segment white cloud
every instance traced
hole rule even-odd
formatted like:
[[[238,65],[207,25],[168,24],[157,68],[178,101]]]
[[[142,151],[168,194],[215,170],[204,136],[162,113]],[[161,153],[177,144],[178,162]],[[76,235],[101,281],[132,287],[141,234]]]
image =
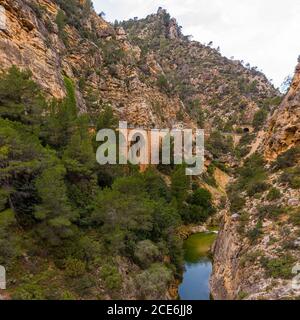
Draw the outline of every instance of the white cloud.
[[[183,27],[183,32],[194,36],[194,39],[203,42],[213,41],[216,46],[220,46],[223,54],[229,57],[233,56],[248,62],[263,70],[268,77],[273,80],[278,87],[287,75],[293,73],[300,50],[300,41],[297,40],[300,34],[300,1],[293,0],[220,0],[120,0],[94,0],[94,4],[97,11],[104,11],[109,21],[130,19],[136,16],[143,17],[156,11],[159,6],[166,8],[178,21]]]

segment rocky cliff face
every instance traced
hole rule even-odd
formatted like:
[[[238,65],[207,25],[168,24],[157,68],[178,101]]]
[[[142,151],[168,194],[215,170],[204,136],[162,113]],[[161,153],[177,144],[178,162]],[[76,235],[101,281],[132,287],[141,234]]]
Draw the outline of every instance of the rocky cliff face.
[[[268,160],[274,160],[277,156],[291,148],[296,145],[300,143],[300,71],[300,64],[298,64],[292,84],[290,89],[279,109],[275,113],[270,122],[269,129],[266,135],[264,143],[266,146],[264,150],[265,156]]]
[[[203,124],[203,112],[206,128],[217,127],[228,131],[233,124],[252,122],[254,114],[259,110],[266,99],[276,96],[277,93],[264,76],[255,69],[245,68],[240,61],[231,61],[221,56],[216,50],[193,41],[183,35],[175,19],[171,18],[166,11],[160,8],[157,14],[151,15],[143,20],[131,20],[115,26],[111,25],[96,14],[87,0],[66,2],[59,0],[4,0],[0,2],[6,10],[7,18],[7,29],[0,32],[0,69],[4,70],[14,64],[21,68],[31,69],[34,78],[51,97],[62,98],[65,94],[63,77],[66,76],[72,79],[76,87],[78,107],[83,112],[93,112],[100,109],[103,104],[110,103],[121,118],[135,125],[148,126],[176,126],[183,124],[191,126]]]
[[[103,104],[107,103],[111,104],[122,119],[127,120],[134,125],[150,126],[154,124],[172,126],[177,123],[176,115],[182,110],[183,118],[187,123],[192,123],[185,113],[179,97],[171,97],[160,91],[156,85],[156,75],[162,69],[151,55],[147,56],[146,62],[141,66],[141,51],[139,47],[131,44],[122,28],[115,28],[98,16],[89,5],[88,1],[73,1],[69,7],[64,1],[44,0],[35,1],[25,0],[5,0],[0,2],[6,10],[7,18],[7,29],[0,32],[0,68],[4,70],[13,65],[31,70],[34,78],[51,97],[62,98],[65,94],[63,76],[71,78],[76,86],[77,100],[79,109],[83,112],[91,112],[99,110]]]
[[[7,25],[7,29],[0,32],[0,60],[1,68],[5,69],[10,67],[14,64],[22,68],[27,68],[32,71],[34,77],[48,93],[58,98],[62,98],[65,95],[61,72],[64,64],[66,69],[66,62],[61,58],[60,54],[64,48],[54,31],[51,35],[51,40],[46,36],[50,36],[50,32],[46,28],[45,24],[41,18],[39,19],[36,14],[30,6],[31,2],[21,1],[5,1],[0,2],[5,9]],[[53,22],[58,10],[57,6],[52,1],[40,1],[47,13],[45,17],[45,21],[54,26]],[[49,48],[47,40],[52,41],[54,45]],[[65,70],[70,74],[70,70]]]
[[[0,0],[7,14],[7,30],[0,30],[0,70],[5,70],[14,65],[20,68],[31,70],[33,77],[50,97],[61,99],[66,95],[64,76],[72,79],[76,89],[78,108],[81,112],[96,114],[106,104],[110,104],[122,120],[127,120],[130,124],[149,127],[155,126],[160,127],[184,126],[188,127],[203,126],[208,130],[217,129],[227,132],[252,123],[255,113],[260,110],[272,111],[278,94],[263,74],[239,61],[233,61],[221,56],[217,50],[193,41],[183,35],[176,21],[162,9],[142,20],[132,20],[113,26],[95,13],[88,0]],[[271,224],[266,218],[263,225],[265,237],[254,246],[246,239],[242,239],[236,230],[241,221],[240,215],[228,211],[224,219],[223,227],[215,247],[215,264],[211,290],[216,298],[235,298],[245,295],[255,298],[259,292],[263,292],[262,297],[267,297],[267,288],[272,284],[274,289],[269,297],[282,296],[282,279],[274,286],[271,278],[261,278],[262,271],[261,265],[249,262],[258,257],[257,251],[269,251],[271,257],[276,257],[276,250],[290,241],[297,240],[281,236],[282,228]],[[267,159],[273,159],[278,154],[299,143],[299,75],[295,77],[291,91],[272,120],[269,132],[265,139]],[[248,198],[244,208],[251,213],[245,228],[250,230],[257,221],[257,209],[262,200]],[[278,183],[283,192],[283,203],[290,207],[298,208],[299,192]],[[275,185],[278,173],[269,175],[268,182]],[[242,257],[250,253],[254,254],[245,263],[246,268],[242,267]],[[270,235],[278,240],[281,245],[274,246]],[[297,230],[296,226],[290,226],[291,234],[295,235]]]
[[[249,168],[253,171],[260,170],[260,175],[264,175],[264,187],[249,196],[249,191],[235,192],[235,198],[246,199],[238,204],[233,198],[231,205],[224,217],[220,234],[214,248],[214,268],[211,283],[212,293],[215,299],[297,299],[300,294],[295,277],[298,271],[297,266],[300,257],[299,253],[300,181],[299,161],[300,157],[299,144],[300,103],[299,98],[299,65],[290,90],[282,103],[271,119],[266,133],[259,148],[259,154],[263,154],[267,162],[259,169],[253,166]],[[261,184],[261,180],[257,180],[256,185]],[[237,187],[241,178],[237,178]]]

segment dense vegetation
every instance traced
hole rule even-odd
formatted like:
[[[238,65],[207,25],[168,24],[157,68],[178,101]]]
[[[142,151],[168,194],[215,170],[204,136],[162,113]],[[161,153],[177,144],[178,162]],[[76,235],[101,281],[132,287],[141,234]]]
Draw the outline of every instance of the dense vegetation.
[[[110,107],[106,105],[99,110],[96,120],[77,113],[73,81],[65,76],[66,98],[61,101],[46,101],[38,85],[31,80],[31,74],[12,67],[9,71],[0,75],[0,263],[6,266],[9,279],[15,279],[10,285],[12,298],[25,299],[58,299],[120,297],[124,298],[128,291],[136,292],[136,296],[142,298],[160,298],[164,296],[171,281],[182,272],[182,244],[175,229],[182,224],[204,222],[214,211],[210,193],[194,184],[187,177],[183,166],[171,168],[171,186],[167,185],[161,174],[153,168],[141,174],[134,166],[97,166],[95,155],[96,151],[95,133],[89,129],[91,122],[96,123],[98,129],[116,126],[117,122]],[[131,265],[132,273],[125,275],[121,264]]]

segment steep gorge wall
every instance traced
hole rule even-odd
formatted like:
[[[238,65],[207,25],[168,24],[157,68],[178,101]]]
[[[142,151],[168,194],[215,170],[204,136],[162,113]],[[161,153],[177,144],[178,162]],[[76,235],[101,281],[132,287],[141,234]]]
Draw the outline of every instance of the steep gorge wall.
[[[159,9],[157,13],[142,20],[132,20],[113,26],[97,15],[92,8],[87,9],[85,1],[73,0],[77,4],[75,13],[64,7],[64,13],[67,18],[62,31],[57,22],[58,13],[62,11],[60,6],[61,0],[0,0],[7,14],[7,30],[0,30],[0,71],[15,65],[20,68],[30,70],[34,78],[49,96],[60,99],[65,96],[64,76],[72,79],[75,86],[79,111],[92,114],[100,109],[103,104],[109,103],[122,120],[127,120],[130,124],[148,127],[174,127],[183,126],[190,127],[203,126],[209,131],[213,128],[222,129],[235,123],[251,122],[255,114],[266,100],[279,94],[268,81],[266,77],[255,69],[245,68],[240,61],[233,61],[221,56],[217,50],[190,40],[182,34],[176,20],[171,18],[165,10]]]
[[[101,109],[101,105],[109,102],[122,120],[127,120],[130,124],[150,127],[155,124],[164,127],[170,127],[178,125],[177,114],[182,112],[182,120],[188,125],[194,127],[193,123],[183,108],[183,104],[178,96],[170,97],[156,86],[157,76],[161,71],[161,67],[150,53],[145,61],[141,59],[141,49],[137,46],[130,43],[125,32],[122,28],[115,28],[97,15],[92,8],[87,14],[84,10],[85,1],[81,1],[78,5],[78,16],[73,17],[80,26],[76,28],[69,24],[65,25],[64,30],[66,42],[62,37],[56,20],[58,13],[61,9],[56,0],[2,0],[1,4],[6,9],[7,23],[7,29],[0,31],[0,70],[5,70],[14,65],[22,69],[28,69],[32,72],[34,80],[38,82],[44,91],[51,97],[62,99],[65,95],[64,77],[66,76],[73,80],[76,90],[78,107],[81,112],[92,112]],[[65,16],[70,16],[71,12],[64,12]],[[147,69],[147,80],[145,73]]]
[[[63,47],[58,38],[57,34],[53,33],[52,35],[53,46],[48,47],[46,41],[46,37],[49,33],[45,26],[36,16],[31,7],[27,5],[25,1],[17,0],[12,1],[5,0],[0,2],[5,9],[7,28],[0,31],[0,65],[1,69],[6,69],[14,65],[23,68],[27,68],[31,70],[34,78],[43,88],[48,93],[57,98],[62,98],[65,94],[62,75],[62,71],[64,68],[67,74],[72,75],[71,71],[67,66],[66,61],[62,60],[60,55],[63,50]],[[47,9],[47,15],[54,20],[58,10],[55,4],[50,1],[40,1]]]
[[[267,181],[270,186],[281,191],[281,198],[275,199],[275,204],[283,207],[279,222],[275,222],[269,216],[264,219],[261,228],[262,234],[258,241],[253,243],[238,231],[241,225],[241,216],[230,211],[229,206],[224,217],[220,233],[213,249],[214,253],[214,265],[211,280],[211,289],[214,299],[219,300],[244,299],[293,299],[300,296],[300,292],[292,287],[291,280],[279,276],[275,278],[267,274],[261,263],[261,258],[276,259],[282,251],[284,257],[293,256],[295,263],[300,260],[298,244],[299,227],[292,224],[289,217],[291,213],[299,214],[300,200],[300,191],[296,188],[291,188],[278,182],[278,173],[269,171]],[[266,133],[261,139],[261,143],[258,149],[259,153],[264,155],[269,164],[285,151],[300,144],[300,65],[298,65],[292,85],[284,100],[271,119]],[[267,206],[272,209],[273,204],[267,197],[267,192],[259,198],[249,198],[244,194],[246,201],[243,211],[249,214],[248,230],[257,224],[260,207]],[[286,272],[291,273],[293,265],[287,266]],[[278,269],[283,267],[278,265]]]
[[[0,70],[5,70],[13,65],[31,70],[33,77],[50,97],[61,99],[65,96],[64,76],[72,79],[76,88],[78,107],[81,112],[92,112],[91,107],[95,107],[98,111],[104,103],[110,103],[122,120],[128,120],[132,125],[170,127],[180,125],[191,127],[196,126],[195,119],[188,116],[186,104],[198,100],[206,113],[209,125],[214,126],[214,120],[221,114],[222,126],[235,120],[251,122],[254,114],[259,108],[255,101],[263,101],[277,94],[264,76],[256,71],[246,69],[238,62],[229,61],[214,50],[195,42],[190,42],[183,38],[174,19],[170,20],[167,36],[170,41],[164,50],[151,50],[143,56],[141,47],[129,38],[122,28],[115,28],[101,18],[92,10],[87,14],[83,14],[83,8],[78,11],[82,14],[80,21],[83,31],[67,24],[65,28],[68,44],[61,39],[56,21],[57,15],[60,9],[56,0],[1,0],[0,3],[5,7],[7,16],[7,29],[0,32]],[[242,290],[255,292],[259,291],[255,278],[259,273],[250,268],[247,274],[240,268],[239,259],[242,251],[247,249],[236,233],[236,223],[229,212],[224,219],[224,224],[215,248],[215,261],[212,291],[215,298],[235,298]],[[297,75],[293,83],[294,92],[289,94],[274,121],[269,133],[266,152],[268,158],[294,144],[299,140],[299,112]],[[145,34],[144,45],[157,37],[152,34],[151,21],[155,24],[166,14],[160,11],[144,22],[142,30],[137,26],[139,33]],[[161,75],[170,77],[168,92],[157,85],[157,81]],[[110,57],[106,50],[111,47],[122,56],[113,61],[105,61]],[[92,103],[87,102],[92,95],[96,97]],[[245,82],[245,88],[239,88],[240,82]],[[257,88],[251,92],[253,83],[257,83]],[[246,119],[239,117],[242,109]],[[278,134],[274,141],[274,129]],[[181,98],[182,92],[188,95]],[[285,145],[281,146],[283,140]]]

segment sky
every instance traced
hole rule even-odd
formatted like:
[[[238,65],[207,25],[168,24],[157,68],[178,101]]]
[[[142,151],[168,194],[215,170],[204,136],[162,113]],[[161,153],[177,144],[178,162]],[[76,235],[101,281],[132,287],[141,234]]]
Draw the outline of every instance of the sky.
[[[264,72],[268,78],[273,80],[274,85],[279,87],[288,75],[293,75],[300,51],[300,0],[295,0],[93,0],[97,12],[105,12],[107,21],[125,20],[135,17],[142,18],[157,11],[160,6],[166,9],[174,17],[182,27],[184,35],[192,35],[194,40],[206,43],[213,41],[215,47],[220,47],[223,55],[248,62]]]

